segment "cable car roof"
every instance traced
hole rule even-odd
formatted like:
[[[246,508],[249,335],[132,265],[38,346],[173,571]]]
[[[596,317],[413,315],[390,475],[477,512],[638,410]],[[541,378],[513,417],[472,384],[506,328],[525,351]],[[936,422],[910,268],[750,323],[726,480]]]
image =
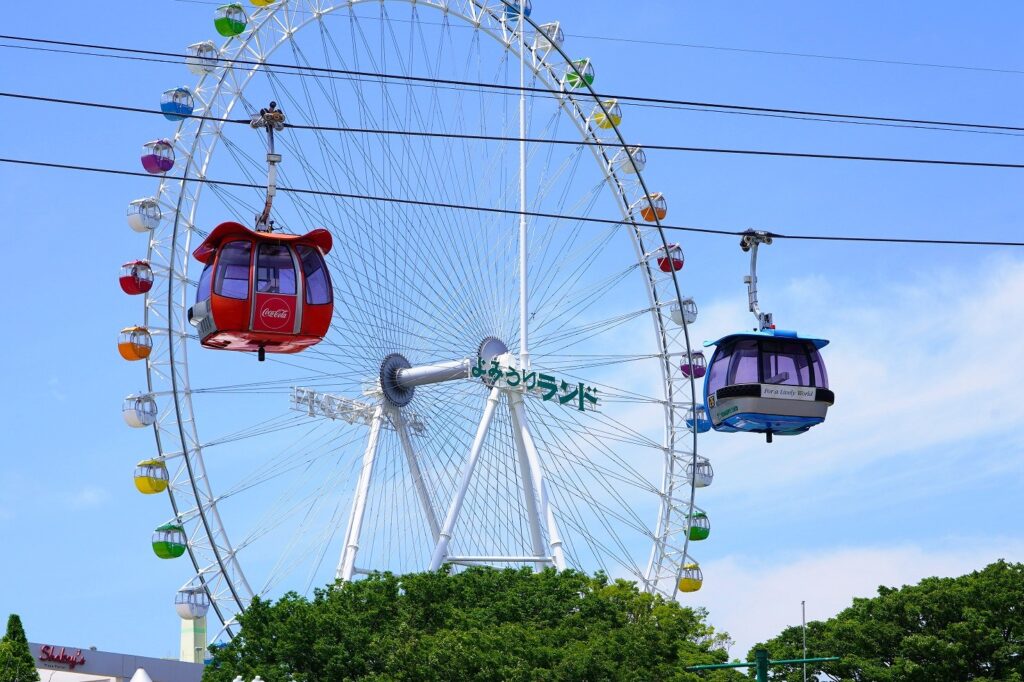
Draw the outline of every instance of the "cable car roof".
[[[243,237],[256,242],[286,243],[318,246],[325,255],[332,249],[333,241],[330,232],[323,228],[315,229],[304,235],[295,235],[254,231],[237,222],[229,221],[220,224],[210,233],[199,247],[193,252],[193,256],[202,263],[208,263],[221,243],[233,237]]]
[[[820,349],[829,344],[829,340],[814,338],[800,337],[797,332],[792,330],[769,329],[760,332],[754,331],[738,332],[724,336],[714,341],[705,341],[703,345],[706,347],[720,345],[726,342],[746,338],[756,339],[769,338],[788,339],[800,341],[806,341],[812,343],[816,349]]]

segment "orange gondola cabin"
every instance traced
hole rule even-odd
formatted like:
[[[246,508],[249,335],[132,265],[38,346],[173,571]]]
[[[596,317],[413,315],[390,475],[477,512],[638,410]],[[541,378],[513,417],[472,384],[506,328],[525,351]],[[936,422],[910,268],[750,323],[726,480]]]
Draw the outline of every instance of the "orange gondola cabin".
[[[290,235],[253,231],[236,222],[225,222],[215,228],[192,255],[205,266],[198,283],[196,303],[189,311],[189,321],[197,328],[202,346],[213,349],[258,352],[261,360],[265,352],[296,353],[320,342],[329,330],[333,311],[332,282],[323,256],[332,249],[332,236],[326,229],[316,229],[304,235]]]

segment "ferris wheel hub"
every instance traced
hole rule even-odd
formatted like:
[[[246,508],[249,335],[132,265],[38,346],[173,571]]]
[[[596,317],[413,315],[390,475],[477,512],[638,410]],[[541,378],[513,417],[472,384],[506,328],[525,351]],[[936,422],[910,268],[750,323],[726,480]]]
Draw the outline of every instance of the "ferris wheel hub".
[[[393,353],[386,356],[382,361],[379,372],[379,387],[388,403],[395,407],[404,407],[412,401],[416,387],[426,385],[461,379],[469,379],[474,362],[468,358],[416,366],[412,365],[405,356],[399,353]],[[495,336],[488,336],[483,339],[478,347],[478,358],[489,364],[493,359],[506,356],[508,352],[508,346]]]

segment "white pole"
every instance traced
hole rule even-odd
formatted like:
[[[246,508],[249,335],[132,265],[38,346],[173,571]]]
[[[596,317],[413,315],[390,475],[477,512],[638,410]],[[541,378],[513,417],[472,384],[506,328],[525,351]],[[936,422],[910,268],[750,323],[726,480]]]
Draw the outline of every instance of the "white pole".
[[[336,573],[336,577],[345,581],[351,580],[354,570],[356,554],[358,553],[361,530],[372,472],[374,465],[382,422],[384,418],[383,411],[383,405],[378,405],[373,414],[366,448],[363,458],[355,496],[346,534],[345,543]]]
[[[518,392],[510,392],[510,399],[511,415],[514,425],[521,435],[531,471],[531,475],[539,502],[539,516],[544,519],[548,535],[551,555],[555,568],[561,571],[566,569],[566,564],[562,547],[562,542],[544,478],[540,457],[529,429],[526,417],[522,394]]]
[[[527,0],[519,0],[519,19],[518,23],[520,63],[520,82],[519,121],[520,139],[519,145],[520,159],[520,171],[519,176],[520,198],[519,247],[520,284],[520,369],[529,371],[530,365],[528,343],[528,312],[527,253],[527,219],[526,166],[527,154],[525,138],[526,134],[525,58],[525,10]]]
[[[399,408],[393,408],[388,411],[398,434],[417,493],[433,539],[436,543],[439,536],[439,526],[434,508],[419,466],[418,458],[412,444],[407,423]]]
[[[448,556],[448,547],[466,495],[489,428],[501,396],[501,390],[495,386],[490,392],[466,463],[463,470],[460,486],[451,503],[437,542],[428,570],[437,571]]]
[[[805,601],[801,600],[802,614],[803,647],[803,658],[806,659],[807,655],[806,628],[806,614]],[[807,671],[806,662],[802,663],[803,669],[803,682],[807,682]]]
[[[534,556],[546,556],[541,530],[542,520],[538,509],[537,490],[531,469],[529,457],[524,437],[524,428],[520,421],[518,407],[523,399],[518,393],[510,394],[511,409],[510,414],[516,447],[524,497],[531,537]],[[539,571],[546,562],[534,562],[534,571]]]

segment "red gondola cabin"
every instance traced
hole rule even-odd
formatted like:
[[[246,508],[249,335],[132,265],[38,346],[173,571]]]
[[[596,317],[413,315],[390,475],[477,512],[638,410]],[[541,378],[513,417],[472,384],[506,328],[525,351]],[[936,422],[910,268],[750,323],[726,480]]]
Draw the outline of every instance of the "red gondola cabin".
[[[264,352],[297,353],[321,341],[329,329],[333,311],[332,285],[323,256],[332,248],[332,236],[326,229],[317,229],[301,236],[252,231],[239,223],[225,222],[215,228],[192,255],[206,265],[200,277],[195,305],[189,310],[189,321],[197,327],[202,346],[213,349],[260,352],[261,359]]]

